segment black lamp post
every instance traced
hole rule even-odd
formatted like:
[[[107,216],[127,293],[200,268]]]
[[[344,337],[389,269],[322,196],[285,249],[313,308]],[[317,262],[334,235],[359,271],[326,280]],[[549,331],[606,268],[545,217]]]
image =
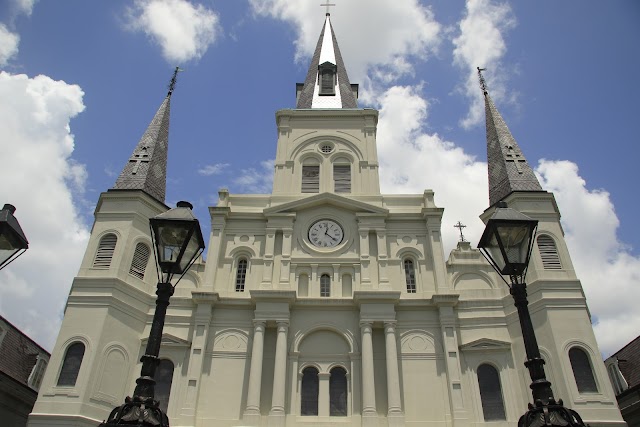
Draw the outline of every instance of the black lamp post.
[[[155,248],[155,255],[158,268],[158,277],[156,307],[145,353],[142,357],[141,375],[136,381],[137,385],[132,397],[127,397],[124,404],[114,409],[101,427],[124,425],[169,427],[169,420],[159,407],[159,403],[154,397],[155,382],[154,377],[159,360],[158,358],[167,308],[175,287],[170,281],[175,274],[181,274],[179,281],[203,251],[205,246],[199,222],[192,213],[192,205],[187,202],[178,202],[177,207],[150,219],[151,233]]]
[[[551,387],[551,383],[545,378],[544,361],[541,357],[528,308],[525,278],[533,245],[533,238],[538,221],[508,207],[505,202],[499,202],[496,211],[489,220],[478,246],[485,257],[497,272],[502,276],[509,276],[511,284],[502,278],[509,287],[517,309],[527,358],[525,365],[529,371],[532,382],[530,386],[534,402],[529,404],[529,409],[519,420],[518,427],[565,426],[581,426],[585,425],[578,413],[563,406],[562,398],[556,402]]]
[[[28,242],[17,220],[13,214],[17,208],[10,204],[5,204],[0,212],[0,270],[24,253],[28,248]]]

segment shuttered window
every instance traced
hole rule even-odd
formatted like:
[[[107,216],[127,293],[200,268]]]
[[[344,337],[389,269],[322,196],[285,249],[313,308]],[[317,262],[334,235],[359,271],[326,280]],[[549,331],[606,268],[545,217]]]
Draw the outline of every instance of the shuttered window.
[[[318,416],[318,403],[319,387],[318,370],[313,367],[306,367],[303,371],[301,390],[301,416]]]
[[[137,243],[129,272],[130,274],[142,280],[144,279],[145,272],[148,262],[150,254],[149,246],[143,243]]]
[[[404,259],[404,268],[406,284],[407,293],[416,293],[416,288],[415,271],[413,261],[409,259]]]
[[[117,241],[117,235],[110,233],[102,237],[99,243],[98,248],[95,259],[93,265],[94,268],[104,269],[108,269],[112,260],[116,245]]]
[[[247,259],[243,258],[238,261],[236,276],[235,291],[238,292],[244,292],[245,286],[246,276],[248,263]]]
[[[506,420],[505,412],[499,375],[498,371],[492,366],[487,364],[483,364],[478,367],[477,373],[482,407],[485,421],[489,421]]]
[[[341,367],[335,367],[330,372],[329,390],[330,398],[330,416],[347,416],[347,378],[345,369]]]
[[[569,350],[569,357],[578,390],[581,393],[597,392],[598,391],[596,383],[589,358],[589,357],[585,351],[577,347],[574,347]]]
[[[302,193],[319,193],[319,181],[320,171],[318,165],[303,165],[302,170]]]
[[[329,69],[321,70],[320,86],[319,95],[335,95],[335,80],[334,78],[335,74],[333,70]]]
[[[323,297],[330,297],[331,285],[331,280],[329,275],[325,274],[323,274],[320,279],[320,296]]]
[[[337,193],[351,193],[351,176],[350,165],[334,165],[333,169],[334,177],[334,191]]]
[[[82,362],[85,350],[84,344],[79,342],[75,342],[68,347],[64,357],[62,367],[57,382],[57,386],[67,386],[71,387],[75,386],[76,382]]]
[[[544,270],[558,270],[562,268],[560,261],[559,256],[556,245],[554,241],[550,236],[546,235],[539,235],[537,239],[537,244],[542,261]]]

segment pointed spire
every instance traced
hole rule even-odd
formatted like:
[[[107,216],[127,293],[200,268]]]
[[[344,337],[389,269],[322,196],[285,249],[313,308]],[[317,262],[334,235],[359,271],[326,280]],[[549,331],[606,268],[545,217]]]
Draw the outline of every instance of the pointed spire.
[[[304,83],[297,85],[297,109],[318,108],[357,108],[357,96],[358,86],[350,84],[346,70],[330,20],[330,16],[328,12]]]
[[[490,205],[493,205],[515,191],[544,191],[507,126],[488,93],[486,83],[481,73],[484,69],[478,68],[478,74],[485,101],[486,129]]]
[[[128,190],[142,190],[164,204],[166,189],[166,174],[170,113],[170,101],[177,79],[177,73],[182,70],[176,67],[166,96],[155,115],[133,152],[132,156],[124,167],[113,188]]]

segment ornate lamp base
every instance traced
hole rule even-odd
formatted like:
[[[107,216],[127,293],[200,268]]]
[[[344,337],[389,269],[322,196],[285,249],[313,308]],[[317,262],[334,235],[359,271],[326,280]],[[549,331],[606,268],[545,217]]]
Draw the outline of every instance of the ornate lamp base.
[[[130,425],[142,427],[146,427],[150,426],[157,427],[169,427],[169,421],[167,417],[158,406],[158,401],[151,399],[143,400],[134,396],[135,398],[127,397],[123,405],[114,409],[109,416],[107,420],[99,425],[99,427],[108,427],[126,425]]]
[[[518,427],[566,427],[585,427],[585,424],[577,412],[563,406],[562,398],[557,403],[553,398],[546,405],[537,399],[535,406],[529,402],[529,409],[525,414],[521,416],[518,422]]]

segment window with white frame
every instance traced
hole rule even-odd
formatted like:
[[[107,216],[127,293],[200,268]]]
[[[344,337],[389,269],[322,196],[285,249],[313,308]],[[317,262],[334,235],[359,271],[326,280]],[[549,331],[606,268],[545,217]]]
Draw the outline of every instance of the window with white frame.
[[[584,350],[578,347],[572,347],[569,351],[569,357],[577,388],[579,393],[591,393],[598,392],[597,386],[589,356]]]
[[[501,387],[499,374],[496,368],[488,364],[483,364],[478,367],[477,372],[478,381],[483,412],[484,420],[491,421],[506,420],[503,398]]]
[[[349,164],[334,164],[333,166],[334,188],[335,193],[351,193],[351,168]]]
[[[417,293],[416,283],[414,263],[411,259],[405,259],[403,262],[404,268],[406,287],[407,293]]]
[[[318,193],[320,186],[320,165],[302,165],[302,178],[301,193]]]
[[[149,246],[144,243],[140,242],[136,246],[133,257],[129,272],[132,275],[142,280],[143,280],[150,255],[150,250]]]
[[[75,386],[82,362],[85,351],[85,345],[80,342],[76,342],[67,347],[57,382],[57,386],[70,387]]]
[[[28,386],[37,391],[39,390],[48,362],[48,358],[40,354],[37,354],[36,361],[28,378]]]
[[[559,256],[555,242],[552,237],[542,234],[537,237],[537,244],[543,265],[544,270],[557,270],[562,269]]]
[[[620,394],[624,391],[628,389],[628,384],[621,371],[620,371],[617,358],[615,360],[607,365],[607,371],[609,376],[616,395]]]
[[[329,275],[327,274],[323,274],[320,278],[320,296],[323,297],[330,297],[331,295],[331,280]]]
[[[244,292],[247,272],[248,262],[246,258],[240,258],[238,261],[236,273],[235,290],[237,292]]]

